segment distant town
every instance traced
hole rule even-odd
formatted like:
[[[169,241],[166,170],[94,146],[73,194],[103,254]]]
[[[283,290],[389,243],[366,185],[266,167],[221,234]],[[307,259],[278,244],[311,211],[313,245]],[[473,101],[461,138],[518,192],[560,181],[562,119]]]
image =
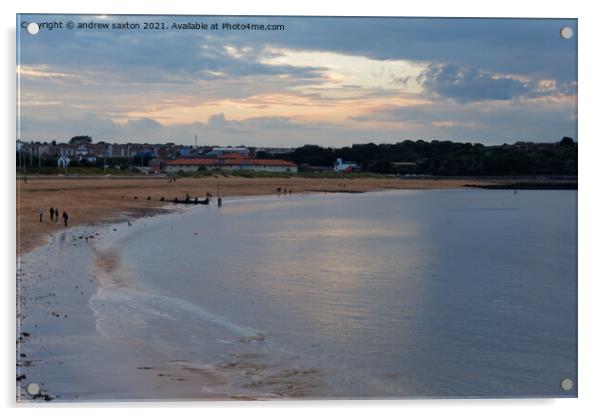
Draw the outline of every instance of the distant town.
[[[392,144],[355,144],[349,147],[333,148],[312,145],[290,148],[202,145],[183,145],[170,142],[154,144],[144,143],[111,143],[104,141],[94,142],[91,136],[74,136],[67,143],[18,140],[16,147],[17,169],[21,174],[34,173],[68,173],[70,168],[91,168],[104,173],[120,171],[147,174],[181,174],[206,171],[250,171],[294,174],[300,172],[326,172],[350,173],[363,172],[412,176],[437,175],[445,176],[456,175],[577,175],[577,142],[566,136],[557,142],[539,143],[521,141],[510,144],[487,146],[483,144],[433,140],[429,142],[421,140],[415,141],[406,140]]]
[[[123,144],[102,141],[94,143],[90,136],[75,136],[68,143],[46,142],[17,142],[17,161],[21,171],[29,169],[52,167],[67,169],[71,167],[96,167],[126,170],[134,170],[145,173],[171,173],[218,169],[230,170],[243,169],[261,171],[297,173],[297,164],[290,161],[280,160],[271,157],[264,159],[256,157],[258,153],[273,155],[290,153],[295,149],[281,148],[232,147],[179,145],[174,143],[154,144],[129,143]]]

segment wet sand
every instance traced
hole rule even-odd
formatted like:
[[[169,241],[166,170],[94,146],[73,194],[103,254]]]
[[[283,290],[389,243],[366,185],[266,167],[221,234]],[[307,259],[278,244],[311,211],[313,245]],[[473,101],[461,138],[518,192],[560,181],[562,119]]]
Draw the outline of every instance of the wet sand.
[[[118,177],[78,178],[34,177],[17,181],[17,252],[22,254],[47,242],[49,235],[64,228],[62,214],[64,210],[69,214],[69,227],[102,222],[121,220],[125,218],[152,215],[164,212],[163,207],[169,203],[160,201],[161,196],[167,199],[182,198],[188,193],[193,197],[204,197],[208,191],[217,197],[219,183],[219,192],[223,197],[264,195],[274,194],[278,186],[297,193],[318,192],[361,192],[394,189],[434,189],[461,188],[467,185],[483,185],[499,183],[501,181],[476,179],[410,179],[388,178],[320,179],[295,177],[291,178],[247,178],[218,176],[220,177],[182,178],[170,183],[165,177],[122,178]],[[61,216],[58,222],[50,222],[50,207],[58,208]],[[39,207],[44,207],[44,224],[39,224]]]
[[[211,389],[226,382],[213,368],[189,364],[185,368],[171,363],[159,356],[140,340],[126,337],[106,337],[98,332],[95,314],[88,304],[98,290],[99,282],[90,272],[94,267],[94,244],[90,236],[101,239],[107,236],[109,229],[87,227],[73,229],[53,234],[46,246],[36,248],[24,256],[19,281],[19,301],[17,349],[17,400],[26,402],[61,401],[150,400],[165,397],[180,399],[227,398]],[[108,256],[96,259],[97,266],[114,271],[119,260]],[[32,398],[24,391],[30,382],[40,385],[41,394]],[[72,257],[68,265],[60,260],[63,253]]]
[[[102,300],[93,301],[104,289],[113,293],[140,289],[125,276],[120,253],[114,247],[114,242],[131,232],[129,224],[72,227],[52,233],[46,245],[37,247],[22,256],[18,273],[17,348],[17,402],[67,401],[196,400],[251,400],[290,397],[308,397],[320,375],[320,369],[300,367],[276,361],[261,350],[265,338],[257,335],[233,340],[238,351],[216,363],[175,356],[157,349],[150,341],[156,334],[149,330],[143,338],[133,326],[131,334],[113,335],[104,333],[99,313],[92,305],[103,308]],[[40,385],[41,394],[32,398],[25,392],[29,382]],[[131,225],[134,229],[145,225],[143,220],[137,220]]]

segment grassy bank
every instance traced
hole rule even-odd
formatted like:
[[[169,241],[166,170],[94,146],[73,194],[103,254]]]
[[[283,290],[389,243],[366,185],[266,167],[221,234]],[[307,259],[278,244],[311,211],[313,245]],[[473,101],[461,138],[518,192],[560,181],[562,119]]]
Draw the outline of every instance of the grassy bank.
[[[112,168],[107,168],[106,171],[102,168],[98,167],[71,167],[66,170],[64,168],[54,167],[28,167],[26,171],[24,172],[17,170],[17,176],[34,176],[38,175],[59,176],[97,176],[101,175],[124,176],[146,176],[146,174],[136,170],[124,170]]]
[[[219,177],[252,178],[296,178],[319,179],[347,179],[370,178],[377,178],[381,179],[394,178],[396,176],[362,172],[352,173],[344,173],[331,171],[319,172],[300,172],[296,173],[280,172],[253,171],[249,170],[204,170],[206,171],[188,172],[180,172],[175,176],[180,177],[189,177],[193,178],[212,177],[218,176]]]
[[[226,178],[230,177],[237,178],[296,178],[319,179],[362,179],[369,178],[382,179],[395,178],[394,175],[379,174],[366,172],[344,173],[331,171],[313,172],[300,172],[296,173],[284,172],[274,172],[243,170],[218,170],[204,170],[192,172],[179,172],[174,175],[179,178],[201,178],[222,177]],[[109,168],[105,171],[104,169],[96,167],[71,167],[65,172],[65,168],[51,167],[29,167],[26,172],[17,171],[17,176],[88,176],[101,176],[105,175],[116,176],[138,176],[161,177],[166,174],[148,174],[135,170],[124,170]]]

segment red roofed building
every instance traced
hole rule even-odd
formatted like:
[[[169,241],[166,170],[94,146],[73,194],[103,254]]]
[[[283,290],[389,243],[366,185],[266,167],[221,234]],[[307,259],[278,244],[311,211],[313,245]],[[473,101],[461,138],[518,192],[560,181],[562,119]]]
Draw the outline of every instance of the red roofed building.
[[[295,163],[283,160],[269,159],[254,159],[241,155],[235,155],[228,154],[223,157],[215,158],[181,159],[168,160],[163,163],[163,169],[169,173],[175,173],[181,171],[186,172],[197,171],[203,168],[210,170],[218,169],[229,170],[250,170],[255,171],[278,172],[297,173],[298,169]]]
[[[236,153],[226,153],[219,157],[219,158],[224,159],[251,159],[251,157],[250,156],[246,154]]]

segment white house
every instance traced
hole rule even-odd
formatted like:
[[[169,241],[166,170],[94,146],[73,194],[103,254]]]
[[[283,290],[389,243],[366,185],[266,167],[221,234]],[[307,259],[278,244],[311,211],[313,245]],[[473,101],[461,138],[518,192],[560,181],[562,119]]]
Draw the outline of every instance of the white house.
[[[334,171],[339,172],[349,172],[354,171],[359,169],[359,166],[354,162],[348,161],[344,161],[340,158],[337,158],[335,163],[334,166]]]
[[[59,168],[64,167],[62,168],[67,168],[70,162],[70,160],[68,156],[64,155],[59,155],[61,156],[57,159],[57,163]]]

